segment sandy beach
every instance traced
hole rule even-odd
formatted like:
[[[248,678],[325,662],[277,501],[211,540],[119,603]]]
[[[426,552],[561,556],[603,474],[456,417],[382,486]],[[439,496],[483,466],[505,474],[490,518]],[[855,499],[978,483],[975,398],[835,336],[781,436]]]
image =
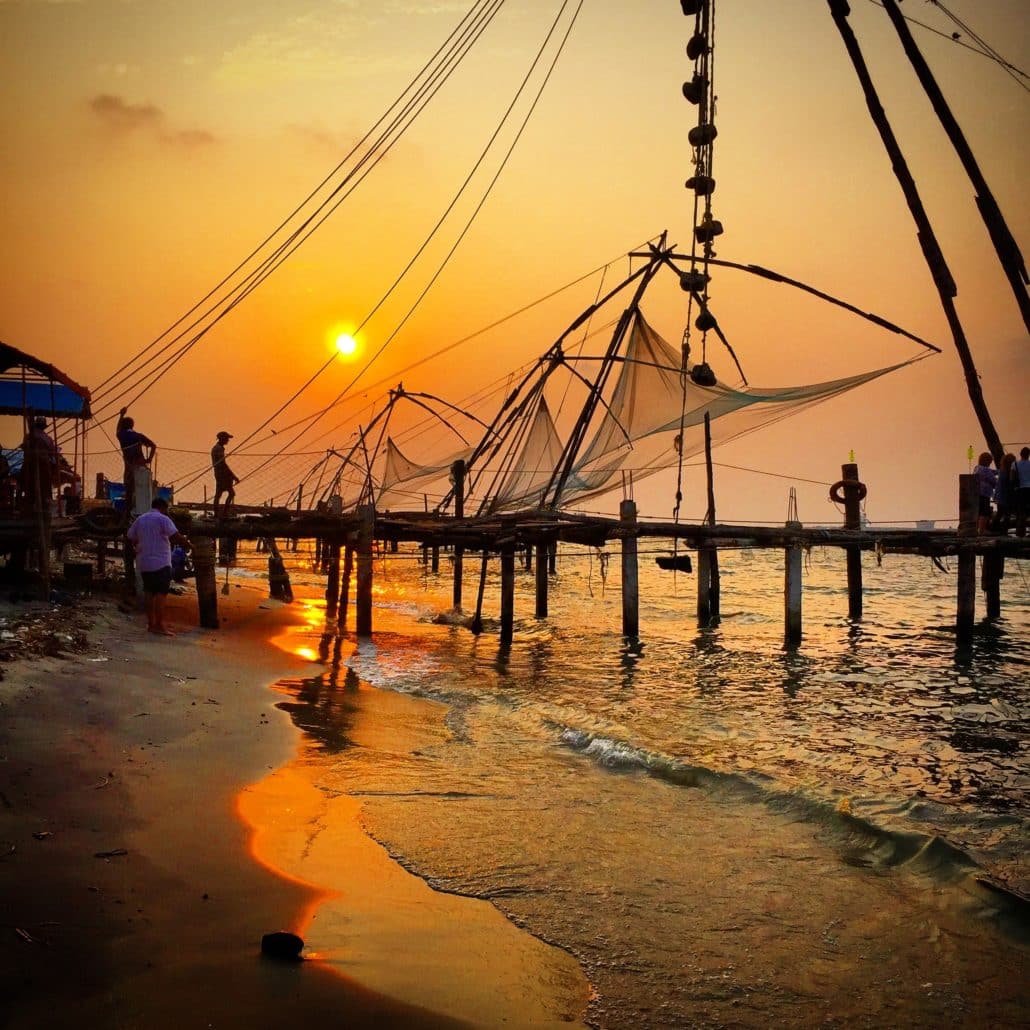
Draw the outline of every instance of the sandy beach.
[[[355,800],[319,794],[291,764],[299,735],[269,689],[276,679],[310,667],[307,660],[269,643],[298,619],[298,609],[265,600],[263,585],[254,583],[220,598],[221,631],[198,630],[193,591],[169,600],[169,622],[180,631],[173,639],[147,635],[141,615],[101,596],[63,608],[3,605],[4,660],[0,688],[0,879],[3,1025],[13,1027],[282,1027],[301,1017],[346,1026],[567,1025],[580,1022],[589,987],[573,958],[518,929],[485,902],[437,893],[396,864],[361,829]],[[329,900],[346,918],[334,922],[338,950],[330,963],[308,950],[302,963],[283,963],[260,957],[261,935],[283,929],[305,934]]]

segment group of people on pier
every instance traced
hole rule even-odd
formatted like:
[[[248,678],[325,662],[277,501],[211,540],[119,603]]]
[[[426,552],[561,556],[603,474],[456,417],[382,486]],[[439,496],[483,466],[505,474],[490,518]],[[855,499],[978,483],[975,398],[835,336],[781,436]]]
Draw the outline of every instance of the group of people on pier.
[[[973,472],[977,482],[979,501],[977,531],[981,534],[989,532],[1007,533],[1011,524],[1015,526],[1016,535],[1025,537],[1027,520],[1030,515],[1030,447],[1023,446],[1017,459],[1014,453],[1006,453],[997,469],[992,467],[994,457],[986,451],[981,454]]]

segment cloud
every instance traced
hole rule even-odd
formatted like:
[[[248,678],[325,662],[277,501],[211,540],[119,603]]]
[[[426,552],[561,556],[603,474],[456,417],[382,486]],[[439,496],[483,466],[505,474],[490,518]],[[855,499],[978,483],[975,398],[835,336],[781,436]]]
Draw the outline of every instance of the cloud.
[[[165,124],[165,113],[154,104],[131,104],[120,96],[109,94],[99,94],[89,102],[90,109],[109,132],[120,135],[142,132],[151,133],[162,143],[192,149],[217,143],[217,136],[204,129],[166,129]]]
[[[129,104],[121,97],[109,94],[101,94],[90,100],[90,107],[105,126],[113,131],[125,133],[147,128],[159,127],[163,123],[164,113],[153,104]]]

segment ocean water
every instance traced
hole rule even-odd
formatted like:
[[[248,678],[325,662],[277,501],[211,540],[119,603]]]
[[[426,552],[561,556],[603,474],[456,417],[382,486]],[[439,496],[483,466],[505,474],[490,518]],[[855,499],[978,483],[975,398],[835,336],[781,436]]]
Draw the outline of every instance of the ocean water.
[[[375,640],[359,643],[326,624],[316,578],[295,562],[294,579],[305,615],[296,643],[312,659],[312,675],[279,683],[283,706],[305,733],[304,762],[321,790],[360,797],[363,826],[399,862],[440,890],[488,900],[517,925],[576,956],[594,988],[587,1021],[596,1026],[1018,1025],[1026,1017],[1030,874],[1027,852],[1030,799],[1030,580],[1018,564],[1006,570],[1001,620],[980,624],[969,648],[958,648],[953,634],[955,578],[920,557],[865,558],[865,617],[848,620],[843,553],[817,549],[805,558],[803,644],[794,652],[783,649],[783,556],[759,550],[721,553],[723,621],[713,630],[696,628],[694,576],[658,570],[650,553],[640,554],[640,640],[622,638],[619,557],[572,547],[560,551],[547,620],[533,619],[533,574],[519,569],[515,641],[506,649],[497,641],[498,569],[492,562],[485,598],[486,631],[477,638],[449,615],[450,561],[433,577],[411,551],[376,560]],[[434,718],[398,719],[381,691],[433,701]],[[469,555],[465,568],[466,609],[474,607],[479,560]]]

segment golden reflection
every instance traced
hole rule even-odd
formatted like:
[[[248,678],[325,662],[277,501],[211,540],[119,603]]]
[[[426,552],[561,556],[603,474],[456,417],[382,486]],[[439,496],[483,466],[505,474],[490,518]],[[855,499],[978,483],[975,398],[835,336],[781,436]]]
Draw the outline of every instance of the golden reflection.
[[[320,832],[325,804],[324,799],[308,780],[290,767],[285,767],[270,774],[260,782],[243,790],[236,798],[236,810],[243,823],[251,829],[249,851],[254,860],[281,879],[307,888],[310,892],[308,899],[295,916],[289,930],[303,937],[321,905],[340,893],[291,873],[288,868],[311,844],[312,839]],[[325,957],[306,951],[306,958]]]

